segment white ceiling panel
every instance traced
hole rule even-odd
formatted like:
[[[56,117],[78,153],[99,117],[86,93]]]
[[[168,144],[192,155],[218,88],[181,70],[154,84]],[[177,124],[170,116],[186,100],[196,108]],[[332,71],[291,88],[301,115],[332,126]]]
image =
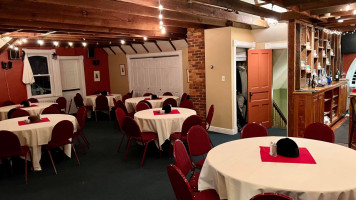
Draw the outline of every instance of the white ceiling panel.
[[[114,55],[114,54],[108,47],[104,47],[106,48],[103,48],[105,52],[109,55]]]
[[[123,53],[119,47],[117,46],[111,46],[111,49],[117,54],[123,54]]]
[[[147,52],[141,44],[132,44],[133,48],[134,47],[138,54],[140,54],[147,53]]]
[[[130,47],[132,46],[127,45],[123,45],[121,46],[122,48],[126,53],[127,54],[136,54],[135,51]]]
[[[184,40],[176,40],[172,41],[172,42],[176,48],[177,49],[184,49],[188,47],[188,45],[186,41]]]
[[[149,50],[149,53],[156,53],[160,52],[160,51],[155,44],[156,43],[150,42],[146,42],[144,43],[145,47]]]
[[[162,50],[163,51],[174,51],[173,47],[171,45],[168,41],[157,41],[157,43],[160,47]]]

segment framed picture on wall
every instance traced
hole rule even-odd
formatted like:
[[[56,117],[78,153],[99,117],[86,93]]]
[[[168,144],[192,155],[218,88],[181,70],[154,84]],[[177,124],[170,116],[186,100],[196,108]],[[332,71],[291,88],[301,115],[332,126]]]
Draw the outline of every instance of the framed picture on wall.
[[[126,75],[125,66],[124,64],[120,64],[120,68],[121,76],[125,76]]]
[[[94,71],[94,82],[99,82],[100,80],[100,71]]]

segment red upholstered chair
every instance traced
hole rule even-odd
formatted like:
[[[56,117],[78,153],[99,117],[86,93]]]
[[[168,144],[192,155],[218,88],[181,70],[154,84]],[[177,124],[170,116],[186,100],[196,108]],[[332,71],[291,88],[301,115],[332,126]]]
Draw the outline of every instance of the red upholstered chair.
[[[133,89],[132,91],[128,93],[131,99],[133,96]]]
[[[317,140],[333,143],[335,142],[335,136],[333,130],[328,126],[323,123],[317,122],[315,123],[309,124],[306,128],[304,132],[304,138],[312,139]]]
[[[147,149],[149,143],[155,141],[155,140],[158,141],[158,137],[157,133],[151,132],[141,132],[139,126],[135,120],[130,117],[128,117],[126,116],[123,121],[124,125],[125,131],[129,139],[128,145],[127,148],[125,155],[125,163],[127,158],[129,148],[132,140],[139,142],[141,142],[145,145],[145,149],[144,152],[140,166],[142,167],[143,165]],[[159,148],[160,158],[161,156],[161,151]]]
[[[356,93],[356,88],[353,88],[352,91],[352,93]]]
[[[259,194],[251,198],[250,200],[293,200],[292,198],[282,194],[274,193],[266,193],[262,194]]]
[[[17,108],[13,108],[9,110],[7,114],[7,119],[11,119],[11,116],[14,111],[18,109]]]
[[[19,109],[14,110],[11,114],[9,119],[11,118],[15,118],[29,116],[31,115],[25,110]]]
[[[122,98],[122,102],[125,103],[126,99],[132,98],[127,94],[125,94]]]
[[[110,109],[108,102],[108,101],[107,97],[103,95],[100,95],[96,97],[95,104],[95,108],[94,113],[95,111],[95,118],[97,122],[97,111],[102,111],[106,112],[107,110],[109,117],[110,121],[111,120]]]
[[[68,109],[67,114],[70,114],[70,111],[72,103],[72,99],[71,98]]]
[[[171,142],[176,140],[179,139],[182,141],[187,141],[187,135],[190,128],[197,125],[201,126],[202,122],[201,118],[197,115],[192,115],[185,119],[184,123],[183,121],[181,132],[177,132],[170,135],[170,144]],[[169,155],[171,155],[171,144],[169,150]]]
[[[134,112],[130,113],[129,114],[124,103],[120,100],[118,100],[117,103],[118,107],[120,108],[125,112],[126,116],[128,116],[132,118],[134,117]]]
[[[57,105],[58,105],[59,109],[63,115],[64,114],[66,113],[67,101],[64,97],[58,97],[56,101]]]
[[[135,110],[136,108],[136,112],[142,111],[143,110],[150,109],[149,105],[143,102],[139,102],[136,106]]]
[[[209,109],[208,114],[206,118],[205,123],[203,123],[203,127],[208,131],[210,127],[214,113],[214,105],[212,104]]]
[[[119,107],[116,99],[114,98],[113,97],[113,102],[115,109]]]
[[[175,99],[171,98],[167,98],[163,103],[162,107],[163,107],[167,104],[171,104],[172,107],[177,107],[177,101]]]
[[[185,100],[180,103],[180,107],[185,108],[186,108],[194,110],[194,105],[192,101],[190,100]]]
[[[9,100],[7,101],[5,101],[2,105],[2,106],[6,106],[15,105],[15,103],[13,101]]]
[[[73,136],[77,141],[80,146],[85,154],[86,154],[86,151],[79,138],[79,136],[81,137],[86,144],[89,149],[90,145],[90,144],[88,140],[83,131],[85,126],[86,120],[86,115],[87,111],[85,107],[83,106],[79,108],[76,115],[76,118],[79,124],[79,126],[77,130],[74,134]]]
[[[189,150],[190,159],[193,161],[193,156],[202,156],[203,158],[194,164],[196,168],[201,169],[203,165],[205,160],[205,156],[212,148],[210,143],[210,139],[206,131],[203,127],[199,126],[194,126],[190,128],[188,132],[187,139]]]
[[[74,98],[74,102],[77,108],[82,107],[80,106],[84,106],[83,99],[82,100],[81,96],[76,95]]]
[[[146,103],[149,107],[151,110],[152,106],[152,105],[149,101],[145,100],[141,100],[140,102],[139,100],[139,103],[142,102]]]
[[[4,131],[0,131],[0,158],[6,158],[18,156],[22,156],[25,157],[25,180],[27,184],[27,154],[29,154],[32,162],[32,156],[28,146],[21,146],[18,137],[13,133],[12,132],[3,130]]]
[[[170,164],[167,168],[168,175],[173,189],[177,200],[220,200],[220,198],[216,191],[214,189],[210,189],[199,192],[194,194],[191,187],[190,187],[189,183],[184,175],[179,168],[174,165]]]
[[[120,130],[122,133],[123,134],[117,151],[119,152],[123,141],[125,136],[127,137],[127,136],[124,129],[124,123],[123,121],[126,116],[125,111],[120,108],[116,108],[115,112],[118,125],[120,129]]]
[[[61,114],[61,113],[58,109],[57,107],[51,105],[51,106],[48,107],[43,110],[41,114]]]
[[[187,93],[183,93],[181,98],[181,102],[185,100],[187,100]]]
[[[173,145],[173,154],[176,166],[179,168],[186,178],[190,171],[191,173],[191,175],[189,179],[189,184],[192,189],[196,192],[198,191],[198,181],[200,173],[201,172],[195,172],[190,159],[187,152],[185,147],[182,141],[178,140],[176,140]]]
[[[38,99],[34,98],[30,98],[26,100],[32,103],[38,103],[39,102]]]
[[[151,93],[146,93],[142,96],[151,96],[153,94]]]
[[[253,123],[249,123],[244,126],[241,132],[241,139],[255,137],[260,137],[269,136],[267,129],[262,125],[254,122]]]
[[[165,96],[172,96],[174,95],[170,92],[166,92],[162,95]]]
[[[58,147],[62,147],[65,145],[69,144],[71,145],[74,152],[75,153],[78,164],[80,166],[80,162],[78,157],[74,146],[71,139],[73,138],[73,134],[74,128],[73,123],[68,120],[64,120],[59,122],[54,126],[54,127],[52,131],[52,137],[48,144],[43,146],[47,151],[50,157],[55,173],[57,174],[57,171],[53,161],[52,156],[50,150]]]

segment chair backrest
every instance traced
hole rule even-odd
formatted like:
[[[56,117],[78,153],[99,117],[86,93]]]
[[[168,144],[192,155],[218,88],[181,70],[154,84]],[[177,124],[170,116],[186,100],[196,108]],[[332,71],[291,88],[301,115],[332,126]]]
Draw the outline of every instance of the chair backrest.
[[[0,131],[0,158],[7,157],[22,155],[22,152],[20,142],[18,137],[12,132],[4,130]]]
[[[187,139],[189,150],[190,156],[192,160],[192,156],[196,156],[203,155],[207,153],[211,150],[210,139],[207,132],[206,131],[201,125],[197,125],[190,128],[188,132]]]
[[[151,93],[144,93],[143,97],[144,96],[151,96],[153,94]]]
[[[193,192],[189,184],[189,183],[184,175],[180,170],[179,168],[174,165],[170,164],[167,168],[168,175],[173,189],[177,200],[192,200],[194,199],[193,194]]]
[[[17,111],[17,108],[13,108],[9,110],[7,114],[7,118],[10,119],[12,114],[16,109]]]
[[[82,107],[80,106],[84,106],[83,100],[80,94],[78,96],[77,94],[74,98],[74,102],[77,108]]]
[[[165,96],[172,96],[174,95],[170,92],[166,92],[162,95]]]
[[[63,97],[58,97],[56,101],[56,102],[58,105],[61,111],[62,109],[65,113],[66,112],[67,100]]]
[[[125,103],[126,99],[132,98],[129,96],[131,95],[125,94],[122,98],[122,102]]]
[[[214,105],[212,104],[209,109],[208,114],[206,118],[206,125],[209,127],[205,127],[207,131],[209,129],[211,124],[214,113]]]
[[[83,106],[79,108],[76,114],[76,118],[78,122],[80,127],[79,126],[78,131],[83,131],[86,121],[86,118],[87,110],[85,106]]]
[[[149,107],[151,109],[152,108],[152,104],[148,101],[146,100],[142,100],[138,103],[142,102],[146,103]]]
[[[2,106],[6,106],[15,105],[15,103],[13,101],[9,100],[7,101],[5,101],[2,105]]]
[[[163,105],[163,107],[167,104],[171,104],[172,107],[177,107],[177,101],[175,99],[171,98],[167,98],[163,103],[162,107]]]
[[[11,118],[15,118],[27,116],[31,116],[30,115],[26,110],[19,109],[14,110],[11,114],[10,117]]]
[[[181,102],[187,99],[187,93],[183,93],[181,98]]]
[[[38,99],[34,98],[30,98],[26,101],[28,101],[32,103],[38,103],[39,102]]]
[[[125,116],[123,121],[125,132],[129,137],[141,137],[141,131],[139,127],[139,126],[135,120],[130,117]]]
[[[139,102],[136,106],[136,111],[138,112],[143,110],[150,109],[149,105],[144,102]]]
[[[317,140],[333,143],[335,142],[335,136],[333,130],[328,126],[323,123],[317,122],[315,123],[309,124],[306,128],[304,132],[304,138],[312,139]]]
[[[194,111],[194,105],[192,101],[190,100],[185,100],[180,103],[180,107],[184,108],[193,109]]]
[[[43,110],[41,114],[60,114],[60,112],[57,107],[50,105],[52,106],[47,107]]]
[[[197,125],[201,126],[202,122],[201,118],[197,115],[192,115],[185,119],[183,123],[181,132],[181,136],[185,136],[187,135],[190,128]]]
[[[96,103],[95,108],[98,109],[107,109],[109,108],[108,99],[107,97],[103,95],[100,95],[96,97],[95,102]]]
[[[185,176],[187,176],[192,167],[191,161],[184,145],[182,141],[178,139],[179,140],[175,140],[173,146],[173,154],[176,166],[180,169]]]
[[[259,194],[251,198],[250,200],[293,200],[292,198],[282,194],[274,193],[266,193],[262,194]]]
[[[355,116],[355,117],[352,117],[352,120],[356,120],[356,101],[356,96],[355,96],[351,98],[351,106],[353,109],[353,116]]]
[[[115,113],[118,125],[120,127],[121,131],[123,131],[124,123],[124,119],[126,116],[126,115],[123,109],[119,108],[116,108]]]
[[[244,126],[241,132],[241,139],[246,138],[256,137],[260,137],[269,136],[267,129],[262,125],[254,122],[250,123],[249,123]]]
[[[128,114],[128,112],[124,103],[120,100],[118,100],[117,103],[118,107],[122,109],[125,113],[127,116]]]
[[[118,108],[117,100],[114,98],[113,99],[113,103],[115,108]]]
[[[128,93],[131,99],[133,96],[133,90],[129,93]]]
[[[60,144],[63,141],[67,140],[73,137],[74,128],[73,123],[68,120],[62,120],[56,124],[52,130],[52,137],[49,143],[47,144],[52,145]]]

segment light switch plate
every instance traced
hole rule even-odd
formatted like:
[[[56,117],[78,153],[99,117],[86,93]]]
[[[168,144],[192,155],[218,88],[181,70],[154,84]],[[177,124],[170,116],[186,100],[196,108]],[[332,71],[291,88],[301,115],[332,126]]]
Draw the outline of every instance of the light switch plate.
[[[225,76],[223,75],[221,79],[221,81],[225,82]]]

